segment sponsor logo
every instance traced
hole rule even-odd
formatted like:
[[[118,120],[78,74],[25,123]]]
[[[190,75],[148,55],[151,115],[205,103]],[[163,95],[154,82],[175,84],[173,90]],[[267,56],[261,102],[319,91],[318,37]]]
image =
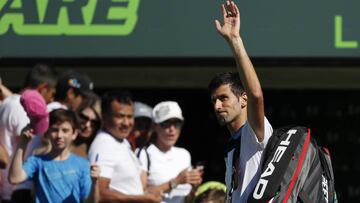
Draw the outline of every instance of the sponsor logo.
[[[322,175],[322,190],[324,194],[324,198],[327,203],[328,201],[328,195],[329,197],[328,190],[328,182],[326,178],[325,179],[324,175]]]
[[[253,194],[253,197],[256,199],[261,199],[263,196],[267,186],[268,182],[268,181],[267,177],[271,176],[275,169],[274,163],[276,163],[280,161],[282,157],[290,143],[290,139],[292,135],[296,133],[298,131],[292,129],[287,132],[287,136],[286,140],[281,141],[279,146],[278,146],[276,150],[273,158],[267,166],[267,167],[263,173],[262,173],[259,181],[257,185]]]
[[[139,6],[140,0],[0,0],[0,35],[5,35],[11,28],[16,35],[49,35],[54,36],[58,35],[77,36],[125,36],[131,34],[135,27],[138,17],[137,13]]]

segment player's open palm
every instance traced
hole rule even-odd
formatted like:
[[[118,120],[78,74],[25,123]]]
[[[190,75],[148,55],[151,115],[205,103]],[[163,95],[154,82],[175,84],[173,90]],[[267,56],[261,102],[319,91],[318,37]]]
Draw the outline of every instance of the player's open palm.
[[[217,31],[226,39],[229,40],[240,37],[239,31],[240,33],[240,15],[238,7],[237,7],[233,1],[226,1],[226,5],[222,4],[221,6],[223,15],[224,22],[222,26],[218,20],[215,20],[216,27]]]

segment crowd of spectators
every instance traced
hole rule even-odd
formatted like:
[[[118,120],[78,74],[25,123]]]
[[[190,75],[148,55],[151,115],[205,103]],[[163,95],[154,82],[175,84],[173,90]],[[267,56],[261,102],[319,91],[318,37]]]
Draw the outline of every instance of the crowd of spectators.
[[[217,183],[212,187],[201,185],[204,170],[203,166],[192,167],[190,151],[175,146],[185,121],[180,105],[175,101],[162,101],[153,107],[138,101],[134,101],[131,93],[125,90],[110,91],[100,96],[96,94],[92,80],[84,72],[68,71],[57,76],[52,68],[46,65],[37,65],[28,72],[23,88],[18,93],[14,93],[1,83],[0,122],[0,192],[1,202],[175,202],[205,202],[214,195],[214,202],[225,202],[225,192],[222,183]]]

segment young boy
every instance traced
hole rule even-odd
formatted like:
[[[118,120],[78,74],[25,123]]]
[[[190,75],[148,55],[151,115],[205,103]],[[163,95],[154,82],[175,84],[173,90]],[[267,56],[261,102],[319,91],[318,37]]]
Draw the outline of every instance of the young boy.
[[[33,129],[27,128],[24,129],[10,168],[9,179],[10,183],[15,184],[21,183],[29,179],[33,180],[35,187],[35,197],[36,203],[45,202],[81,202],[84,200],[94,200],[93,196],[95,193],[97,178],[99,176],[100,170],[97,165],[92,165],[90,170],[90,165],[89,161],[73,154],[70,151],[71,146],[76,137],[78,132],[75,114],[69,110],[59,109],[50,112],[50,122],[48,131],[46,135],[49,139],[51,143],[51,151],[45,155],[31,156],[23,163],[24,152],[28,143],[33,135]]]

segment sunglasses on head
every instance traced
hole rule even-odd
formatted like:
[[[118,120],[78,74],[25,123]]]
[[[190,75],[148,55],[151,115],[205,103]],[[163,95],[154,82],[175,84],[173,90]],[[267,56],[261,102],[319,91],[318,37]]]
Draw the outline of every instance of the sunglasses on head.
[[[164,128],[169,128],[174,125],[176,129],[177,127],[178,129],[182,127],[183,126],[183,122],[180,120],[168,120],[166,121],[165,121],[159,124],[161,128],[166,129]]]

